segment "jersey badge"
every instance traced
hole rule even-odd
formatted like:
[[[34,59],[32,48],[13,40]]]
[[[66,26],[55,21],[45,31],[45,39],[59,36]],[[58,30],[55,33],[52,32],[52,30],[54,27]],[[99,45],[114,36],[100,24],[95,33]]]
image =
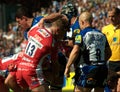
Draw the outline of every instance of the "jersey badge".
[[[76,35],[75,40],[76,43],[81,43],[81,35]]]
[[[117,41],[117,37],[114,37],[113,40],[113,42],[116,42]]]
[[[80,29],[75,29],[74,32],[74,34],[76,34],[80,33]]]

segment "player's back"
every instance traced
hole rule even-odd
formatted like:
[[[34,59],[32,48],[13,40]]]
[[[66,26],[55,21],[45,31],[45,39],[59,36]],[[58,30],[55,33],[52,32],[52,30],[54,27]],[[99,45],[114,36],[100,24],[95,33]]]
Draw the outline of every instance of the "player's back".
[[[104,54],[105,56],[104,50],[105,52],[106,39],[105,35],[98,30],[93,28],[89,28],[86,30],[84,30],[85,35],[84,33],[83,38],[83,43],[85,44],[86,48],[87,52],[88,50],[89,56],[89,60],[92,61],[104,61],[105,59]]]
[[[52,53],[51,52],[52,44],[52,36],[50,32],[45,29],[41,29],[36,25],[30,29],[28,33],[28,43],[24,52],[24,55],[22,59],[22,63],[20,65],[29,67],[33,68],[37,68],[36,67],[39,63],[43,64],[41,63],[45,60],[44,58],[48,56],[48,54]]]

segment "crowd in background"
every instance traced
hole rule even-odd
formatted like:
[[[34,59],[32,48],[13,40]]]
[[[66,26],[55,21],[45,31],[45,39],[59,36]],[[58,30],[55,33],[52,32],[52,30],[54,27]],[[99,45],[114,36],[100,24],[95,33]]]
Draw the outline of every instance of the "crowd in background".
[[[93,20],[93,26],[96,27],[101,30],[101,28],[109,23],[108,19],[107,18],[107,13],[108,9],[113,8],[111,7],[118,6],[116,7],[120,8],[120,1],[118,0],[72,0],[75,6],[77,7],[78,11],[78,16],[82,12],[86,10],[87,10],[92,13],[94,19]],[[24,45],[20,43],[23,42],[24,38],[22,29],[17,26],[19,25],[15,22],[11,22],[13,23],[9,23],[7,30],[7,31],[2,30],[1,28],[0,31],[0,57],[3,57],[11,55],[20,51],[24,46]],[[37,11],[33,13],[33,16],[37,17],[38,16],[46,16],[54,12],[56,12],[60,11],[61,7],[67,2],[71,0],[63,0],[59,2],[55,0],[53,0],[51,5],[49,7],[45,8],[41,6],[40,10]]]

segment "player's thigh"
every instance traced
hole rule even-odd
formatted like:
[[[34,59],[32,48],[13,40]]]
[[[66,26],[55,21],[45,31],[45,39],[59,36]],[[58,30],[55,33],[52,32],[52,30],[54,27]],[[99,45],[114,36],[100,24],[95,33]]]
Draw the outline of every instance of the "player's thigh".
[[[2,76],[0,76],[0,92],[9,92],[9,88],[4,84],[5,78]]]
[[[16,79],[15,76],[14,76],[10,73],[9,73],[5,80],[5,84],[9,85],[9,83],[13,84],[16,83]]]
[[[9,92],[9,88],[3,83],[5,82],[1,83],[0,84],[0,92]]]

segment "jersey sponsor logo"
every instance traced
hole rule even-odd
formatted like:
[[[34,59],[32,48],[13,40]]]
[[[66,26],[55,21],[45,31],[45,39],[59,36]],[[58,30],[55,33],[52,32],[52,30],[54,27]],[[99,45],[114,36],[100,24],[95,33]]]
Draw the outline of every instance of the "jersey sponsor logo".
[[[25,63],[27,62],[21,62],[20,65],[23,65],[28,67],[35,68],[35,66],[31,63],[29,63],[30,61],[29,62]],[[24,57],[23,60],[28,61],[26,60],[30,60]]]
[[[75,39],[75,43],[81,43],[81,35],[76,35]]]
[[[42,49],[43,45],[42,43],[38,42],[38,40],[34,39],[36,38],[30,37],[30,42],[35,43],[36,46],[40,48],[38,49]]]
[[[50,35],[46,30],[42,29],[41,28],[38,32],[44,37],[49,37]]]
[[[31,59],[24,57],[21,59],[28,62],[31,62]],[[22,64],[22,63],[21,62],[21,64]]]

